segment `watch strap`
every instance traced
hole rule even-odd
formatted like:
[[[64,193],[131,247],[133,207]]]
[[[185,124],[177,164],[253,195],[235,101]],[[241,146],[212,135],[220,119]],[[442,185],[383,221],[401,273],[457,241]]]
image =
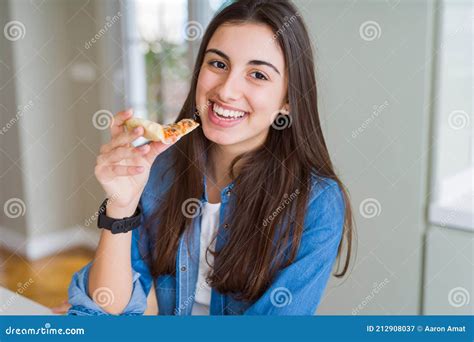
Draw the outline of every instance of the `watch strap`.
[[[125,217],[121,219],[116,219],[106,216],[106,206],[109,198],[106,198],[101,205],[99,209],[98,228],[103,228],[109,230],[114,234],[125,233],[136,228],[140,225],[141,221],[142,211],[140,204],[138,204],[137,208],[134,214],[130,217]]]

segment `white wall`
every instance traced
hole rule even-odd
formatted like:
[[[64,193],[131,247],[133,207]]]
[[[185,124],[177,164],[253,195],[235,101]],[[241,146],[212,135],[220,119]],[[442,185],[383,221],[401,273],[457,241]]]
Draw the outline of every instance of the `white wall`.
[[[426,228],[425,211],[427,203],[427,181],[430,150],[429,140],[431,75],[432,71],[431,46],[433,38],[433,1],[308,1],[296,1],[314,39],[320,111],[327,142],[335,165],[351,194],[358,235],[357,254],[350,277],[344,282],[332,278],[318,312],[320,314],[358,314],[365,315],[388,314],[418,314],[421,310],[423,236]],[[371,202],[377,215],[369,219]],[[361,203],[369,203],[365,210],[360,210]],[[364,31],[364,22],[374,29]]]

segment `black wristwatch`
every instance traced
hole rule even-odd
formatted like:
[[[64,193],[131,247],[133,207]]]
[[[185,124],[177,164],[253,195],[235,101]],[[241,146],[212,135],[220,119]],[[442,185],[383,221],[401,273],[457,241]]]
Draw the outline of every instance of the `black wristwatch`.
[[[125,233],[136,228],[140,225],[141,221],[142,211],[140,204],[138,204],[137,208],[133,216],[129,217],[125,217],[121,219],[115,219],[108,217],[105,215],[108,198],[106,198],[101,205],[99,209],[98,228],[103,228],[111,231],[112,234]]]

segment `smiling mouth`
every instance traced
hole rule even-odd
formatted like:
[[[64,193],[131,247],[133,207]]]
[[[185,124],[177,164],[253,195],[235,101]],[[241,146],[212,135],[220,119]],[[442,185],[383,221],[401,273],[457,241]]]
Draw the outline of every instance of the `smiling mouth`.
[[[234,110],[229,110],[210,100],[208,102],[211,110],[220,120],[229,121],[233,121],[240,120],[249,114],[250,113],[242,111]]]

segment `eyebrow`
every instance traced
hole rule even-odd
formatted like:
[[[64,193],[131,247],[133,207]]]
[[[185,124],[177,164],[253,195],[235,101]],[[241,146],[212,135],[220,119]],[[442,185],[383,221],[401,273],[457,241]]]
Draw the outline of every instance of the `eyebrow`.
[[[251,65],[265,65],[275,70],[275,73],[276,71],[278,75],[281,75],[277,68],[272,64],[268,62],[261,60],[251,60],[246,64]],[[205,54],[210,53],[214,53],[220,56],[228,61],[230,61],[230,59],[225,53],[220,50],[212,48],[207,50],[206,50]]]

